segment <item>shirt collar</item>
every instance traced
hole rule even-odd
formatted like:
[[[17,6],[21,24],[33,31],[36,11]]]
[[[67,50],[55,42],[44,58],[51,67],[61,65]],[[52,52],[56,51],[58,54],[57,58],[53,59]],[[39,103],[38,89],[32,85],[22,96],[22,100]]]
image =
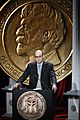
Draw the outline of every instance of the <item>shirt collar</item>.
[[[43,61],[40,63],[37,63],[38,66],[40,64],[42,66],[43,65]]]

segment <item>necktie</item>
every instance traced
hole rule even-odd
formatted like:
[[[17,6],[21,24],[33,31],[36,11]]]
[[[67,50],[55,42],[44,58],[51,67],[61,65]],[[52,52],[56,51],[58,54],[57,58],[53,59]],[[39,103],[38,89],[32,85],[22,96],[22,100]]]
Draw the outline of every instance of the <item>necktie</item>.
[[[42,89],[40,78],[41,76],[41,64],[38,64],[37,68],[38,72],[38,80],[36,88]]]
[[[41,64],[38,64],[38,76],[40,80],[41,72]]]

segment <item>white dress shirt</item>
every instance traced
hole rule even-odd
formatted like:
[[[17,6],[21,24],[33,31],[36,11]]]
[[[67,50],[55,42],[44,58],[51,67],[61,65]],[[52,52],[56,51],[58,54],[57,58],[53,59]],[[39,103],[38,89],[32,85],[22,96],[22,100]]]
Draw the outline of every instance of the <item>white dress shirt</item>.
[[[38,75],[38,80],[36,88],[41,89],[42,89],[41,82],[41,74],[42,66],[43,62],[39,63],[37,63],[37,67]]]

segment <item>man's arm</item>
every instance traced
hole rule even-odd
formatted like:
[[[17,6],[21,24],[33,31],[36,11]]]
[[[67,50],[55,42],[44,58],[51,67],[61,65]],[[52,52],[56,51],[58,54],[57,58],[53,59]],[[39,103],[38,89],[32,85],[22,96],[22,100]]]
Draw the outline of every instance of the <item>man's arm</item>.
[[[53,66],[53,64],[50,64],[50,75],[52,83],[52,84],[56,84],[57,81],[55,72]]]
[[[52,83],[52,90],[54,90],[54,94],[56,92],[57,88],[56,83],[57,81],[55,72],[53,66],[53,64],[51,64],[50,71],[50,75]]]
[[[26,81],[26,79],[30,73],[30,71],[29,64],[23,73],[20,77],[16,82],[16,84],[12,86],[13,89],[16,88],[20,87],[21,85],[24,81],[25,79]]]
[[[26,78],[27,78],[30,73],[29,64],[25,70],[16,83],[21,83],[22,84]]]

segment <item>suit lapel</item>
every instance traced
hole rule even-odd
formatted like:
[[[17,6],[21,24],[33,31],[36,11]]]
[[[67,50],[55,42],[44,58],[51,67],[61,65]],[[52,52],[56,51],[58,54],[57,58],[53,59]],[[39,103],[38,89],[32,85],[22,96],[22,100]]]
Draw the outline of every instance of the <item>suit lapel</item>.
[[[43,76],[46,69],[46,64],[47,63],[43,62],[41,74],[41,78],[42,80],[42,76]]]
[[[37,63],[35,61],[34,66],[34,72],[37,78],[38,75],[37,68]]]
[[[42,80],[42,76],[43,76],[46,69],[46,62],[43,62],[41,73],[41,78]],[[37,67],[37,63],[35,61],[34,66],[34,72],[36,76],[38,76]]]

